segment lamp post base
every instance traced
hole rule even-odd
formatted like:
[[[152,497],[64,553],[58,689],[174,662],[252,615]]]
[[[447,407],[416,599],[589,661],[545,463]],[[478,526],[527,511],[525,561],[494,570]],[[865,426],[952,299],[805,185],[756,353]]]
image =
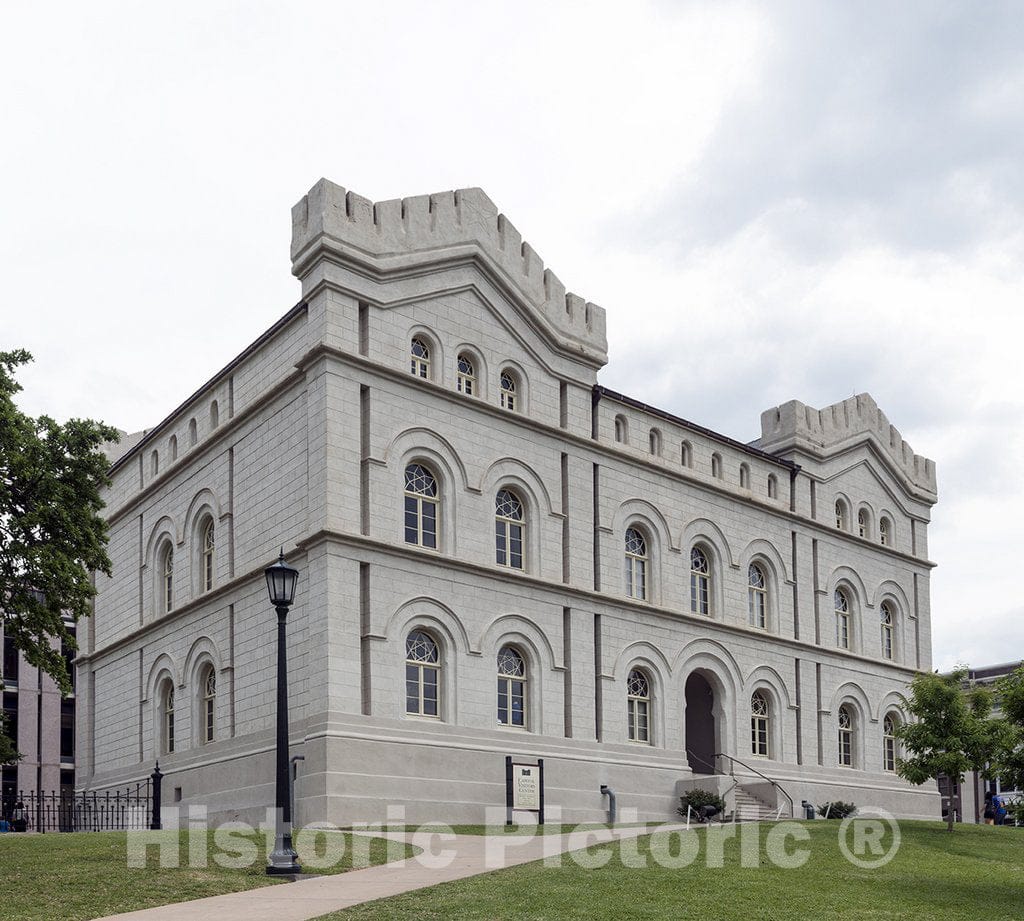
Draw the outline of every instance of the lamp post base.
[[[269,855],[269,862],[266,868],[266,874],[276,876],[297,875],[302,873],[302,868],[298,861],[298,855],[291,845],[290,835],[285,839],[278,835],[273,852]]]

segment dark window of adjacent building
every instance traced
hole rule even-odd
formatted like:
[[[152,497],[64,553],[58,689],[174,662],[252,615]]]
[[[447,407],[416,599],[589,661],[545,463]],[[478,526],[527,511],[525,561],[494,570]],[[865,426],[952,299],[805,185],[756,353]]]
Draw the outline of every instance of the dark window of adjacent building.
[[[6,719],[6,735],[17,744],[18,732],[18,697],[16,693],[5,692],[3,695],[3,708]]]
[[[75,692],[75,669],[73,665],[76,653],[68,644],[62,642],[62,653],[71,683],[72,694]],[[73,626],[68,626],[68,631],[73,639],[76,638],[76,628]]]
[[[13,638],[5,635],[3,643],[3,680],[7,685],[17,684],[19,667],[19,653],[17,648],[14,643]]]
[[[73,763],[75,751],[75,710],[74,701],[66,699],[61,701],[60,757],[62,763]]]

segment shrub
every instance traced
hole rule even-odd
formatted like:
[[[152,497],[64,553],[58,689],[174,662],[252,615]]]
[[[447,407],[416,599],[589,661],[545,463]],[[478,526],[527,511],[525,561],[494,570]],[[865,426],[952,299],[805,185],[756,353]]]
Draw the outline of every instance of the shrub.
[[[840,801],[822,803],[817,807],[819,816],[838,819],[843,819],[854,814],[857,808],[854,803]]]
[[[695,813],[703,806],[711,805],[717,807],[720,813],[724,811],[725,806],[724,801],[721,797],[714,793],[696,788],[687,791],[680,798],[680,806],[676,809],[680,816],[686,817],[689,806]]]

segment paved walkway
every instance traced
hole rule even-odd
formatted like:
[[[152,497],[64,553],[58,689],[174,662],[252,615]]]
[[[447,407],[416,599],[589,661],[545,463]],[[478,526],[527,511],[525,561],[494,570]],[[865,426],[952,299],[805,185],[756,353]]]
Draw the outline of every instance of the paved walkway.
[[[436,856],[447,850],[455,852],[450,860],[425,861],[422,855],[383,865],[295,882],[276,885],[110,916],[99,921],[205,921],[211,918],[222,921],[305,921],[358,904],[533,861],[600,843],[637,837],[650,831],[642,826],[617,829],[598,829],[571,834],[538,836],[527,838],[510,835],[478,836],[456,836],[454,841],[442,842],[436,837],[431,848]],[[412,833],[383,834],[370,832],[370,836],[412,841]],[[684,825],[661,825],[658,832],[682,830]]]

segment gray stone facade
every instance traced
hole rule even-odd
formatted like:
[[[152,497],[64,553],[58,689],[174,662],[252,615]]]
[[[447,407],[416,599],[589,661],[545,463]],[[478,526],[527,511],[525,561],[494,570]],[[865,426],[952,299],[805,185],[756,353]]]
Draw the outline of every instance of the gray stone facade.
[[[480,189],[374,204],[322,179],[293,209],[292,269],[302,284],[301,303],[173,413],[115,458],[108,504],[114,577],[102,577],[79,661],[79,785],[99,789],[143,776],[157,758],[183,803],[206,803],[215,815],[252,817],[273,801],[274,621],[261,572],[281,547],[302,576],[289,624],[292,753],[305,755],[296,786],[298,822],[382,820],[387,805],[405,805],[409,820],[482,821],[484,807],[504,805],[504,755],[545,758],[547,800],[572,821],[603,817],[602,783],[644,818],[671,818],[679,790],[698,783],[727,789],[733,780],[707,771],[730,768],[772,807],[757,772],[770,776],[797,802],[841,798],[915,817],[939,814],[935,787],[911,788],[884,767],[883,721],[901,713],[904,688],[916,669],[931,668],[927,526],[936,495],[934,465],[913,453],[867,394],[819,411],[794,402],[764,412],[760,440],[748,446],[599,387],[596,373],[608,361],[603,310],[566,290]],[[418,628],[439,647],[437,717],[407,714],[406,637]],[[437,482],[437,549],[407,543],[403,516],[406,467],[429,469]],[[524,728],[498,724],[495,656],[508,644],[525,660]],[[522,570],[496,564],[495,496],[511,490],[524,508]],[[634,669],[649,682],[647,741],[629,741],[627,682]],[[645,597],[628,597],[624,549],[629,528],[644,536]],[[758,691],[769,709],[762,755],[752,751],[751,698]],[[750,565],[764,576],[765,624],[751,623]],[[839,708],[850,718],[849,766],[839,764]],[[836,590],[848,606],[847,649],[837,646]],[[884,605],[892,619],[891,659],[884,655],[880,617]],[[459,356],[472,362],[472,395],[458,381]],[[709,563],[706,583],[690,573],[696,547]],[[168,752],[168,690],[173,687],[174,752]],[[501,376],[515,382],[514,408],[508,409]],[[427,347],[427,360],[412,364],[412,339]],[[212,556],[203,550],[210,523],[215,536]]]

